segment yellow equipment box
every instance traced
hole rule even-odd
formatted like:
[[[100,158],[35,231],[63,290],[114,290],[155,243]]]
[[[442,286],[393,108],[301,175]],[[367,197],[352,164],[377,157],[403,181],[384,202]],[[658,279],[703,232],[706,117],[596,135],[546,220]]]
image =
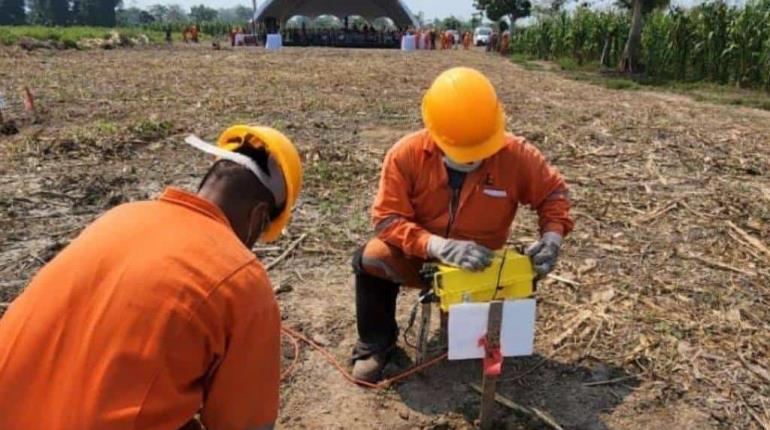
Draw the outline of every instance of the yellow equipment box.
[[[442,311],[447,312],[450,305],[466,302],[488,302],[494,299],[520,299],[530,297],[533,292],[535,274],[529,257],[512,250],[505,250],[496,253],[491,266],[480,272],[467,271],[456,267],[438,264],[433,275],[433,284],[434,290],[440,301],[440,307]]]

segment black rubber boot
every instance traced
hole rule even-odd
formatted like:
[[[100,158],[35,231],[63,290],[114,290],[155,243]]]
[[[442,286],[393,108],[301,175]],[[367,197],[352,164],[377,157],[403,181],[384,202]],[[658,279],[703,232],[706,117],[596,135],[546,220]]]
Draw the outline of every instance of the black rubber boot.
[[[357,273],[355,281],[356,299],[356,312],[359,341],[355,348],[353,356],[354,360],[365,358],[374,354],[389,353],[393,348],[397,340],[398,329],[395,317],[397,296],[399,291],[399,285],[386,280],[363,273]]]
[[[398,333],[398,327],[395,319],[396,303],[399,288],[397,284],[363,273],[357,273],[355,282],[357,327],[359,339],[353,352],[353,376],[357,379],[373,383],[380,380],[382,372],[396,344]]]

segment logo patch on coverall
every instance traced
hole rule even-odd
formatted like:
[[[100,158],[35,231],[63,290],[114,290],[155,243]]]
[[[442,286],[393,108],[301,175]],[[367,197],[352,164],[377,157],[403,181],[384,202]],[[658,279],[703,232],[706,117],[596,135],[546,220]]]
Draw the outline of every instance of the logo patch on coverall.
[[[492,188],[483,188],[483,193],[488,196],[498,198],[503,198],[507,197],[507,193],[505,190]]]

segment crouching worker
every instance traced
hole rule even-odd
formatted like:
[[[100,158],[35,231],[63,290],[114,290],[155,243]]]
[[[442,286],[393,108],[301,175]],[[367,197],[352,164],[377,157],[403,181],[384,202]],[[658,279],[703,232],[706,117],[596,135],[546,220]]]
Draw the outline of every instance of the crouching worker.
[[[491,83],[478,70],[458,68],[446,71],[438,77],[424,97],[422,113],[426,129],[405,137],[389,150],[384,162],[378,192],[372,211],[376,234],[354,257],[358,341],[353,354],[355,378],[368,381],[377,381],[397,341],[396,300],[400,286],[425,287],[419,271],[427,260],[435,260],[469,270],[482,270],[490,265],[493,251],[504,247],[519,204],[525,204],[537,211],[542,238],[528,250],[539,276],[544,276],[554,268],[563,238],[573,228],[566,184],[560,174],[548,164],[541,153],[523,138],[506,133],[504,112]]]
[[[278,411],[280,367],[280,315],[265,269],[250,250],[257,240],[268,242],[277,238],[288,221],[301,186],[302,175],[299,156],[291,142],[279,132],[264,127],[236,126],[225,131],[215,147],[191,136],[188,143],[219,158],[207,173],[196,194],[169,187],[158,200],[124,204],[102,215],[38,273],[0,321],[0,428],[4,430],[103,430],[136,429],[170,430],[200,428],[196,413],[208,430],[238,430],[272,428]]]

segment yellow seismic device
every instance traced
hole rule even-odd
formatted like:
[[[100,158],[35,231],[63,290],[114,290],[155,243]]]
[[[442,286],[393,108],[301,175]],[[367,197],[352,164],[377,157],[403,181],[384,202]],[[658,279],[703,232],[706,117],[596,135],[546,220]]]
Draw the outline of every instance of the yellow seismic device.
[[[442,265],[437,265],[433,280],[434,291],[440,300],[440,307],[442,311],[447,312],[450,305],[466,302],[486,302],[496,299],[520,299],[530,297],[533,292],[533,286],[535,274],[529,257],[512,250],[505,250],[497,253],[490,267],[480,272],[473,272],[450,266]]]

